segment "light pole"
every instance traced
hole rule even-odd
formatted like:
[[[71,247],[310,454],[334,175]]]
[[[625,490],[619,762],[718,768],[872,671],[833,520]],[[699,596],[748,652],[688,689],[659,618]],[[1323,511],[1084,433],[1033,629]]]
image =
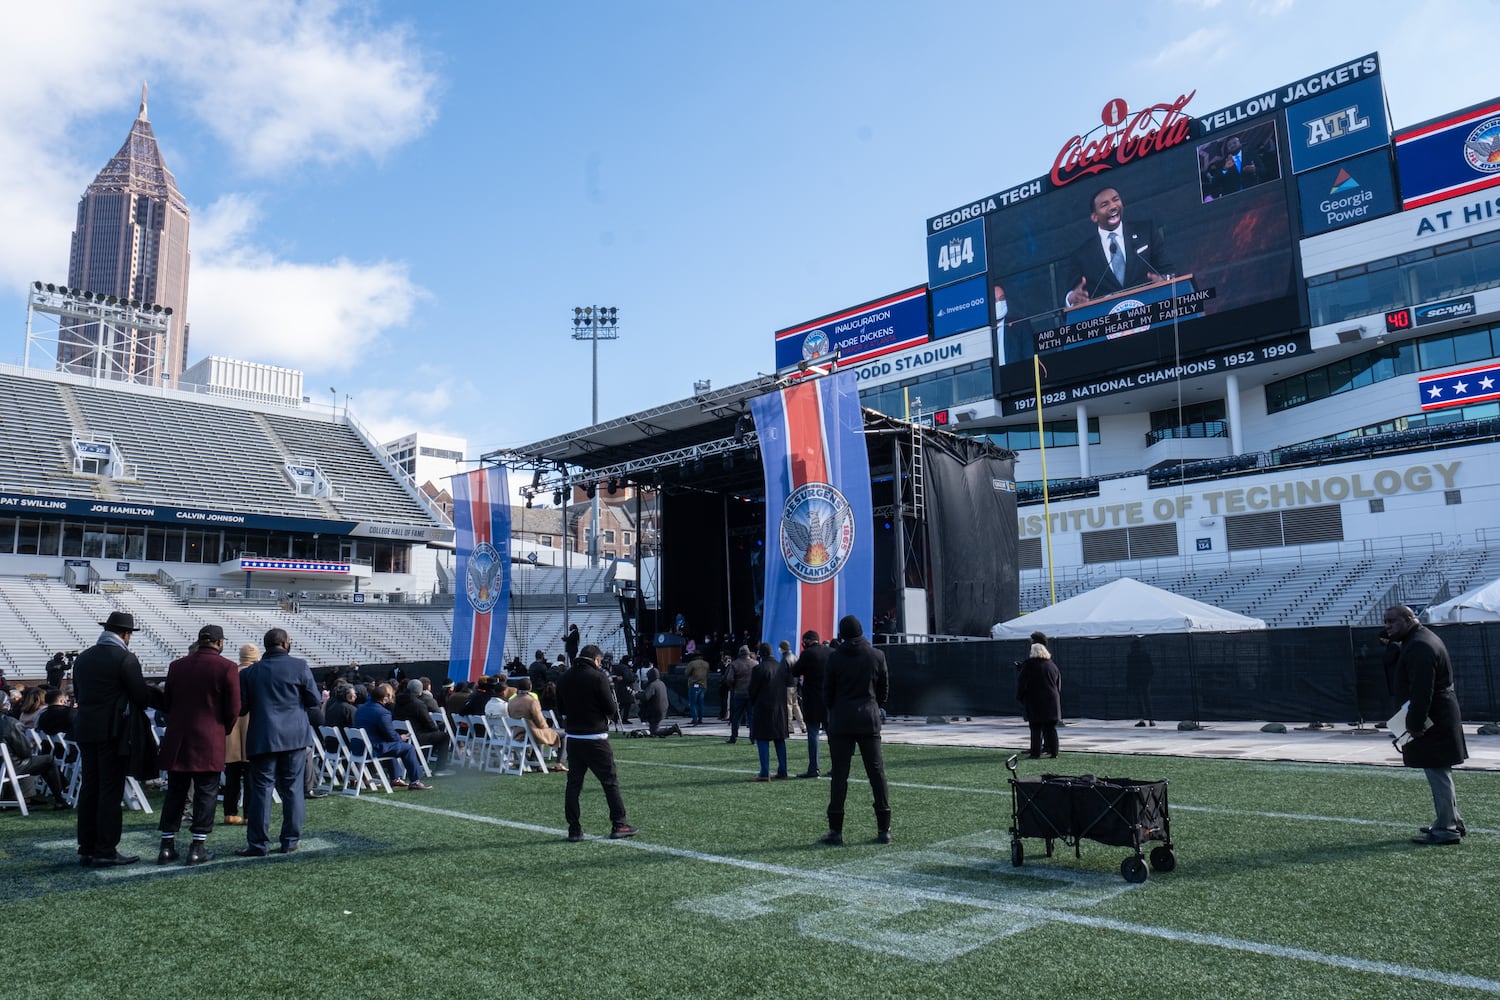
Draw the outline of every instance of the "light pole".
[[[337,416],[338,391],[335,387],[330,387],[329,390],[332,396],[331,407],[331,414],[336,420]]]
[[[592,342],[592,399],[591,426],[597,425],[599,420],[598,405],[598,344],[600,340],[618,340],[617,307],[590,306],[573,308],[572,335],[574,340],[588,340]],[[596,488],[591,491],[591,512],[588,545],[588,554],[591,567],[597,565],[599,553],[600,502]]]

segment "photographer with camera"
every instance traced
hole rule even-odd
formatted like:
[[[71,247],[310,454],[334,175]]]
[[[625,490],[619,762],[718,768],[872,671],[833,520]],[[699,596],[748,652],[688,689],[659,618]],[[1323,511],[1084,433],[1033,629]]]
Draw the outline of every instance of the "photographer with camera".
[[[78,655],[78,650],[67,652],[56,652],[46,665],[46,687],[62,690],[67,673],[71,670],[73,660]]]

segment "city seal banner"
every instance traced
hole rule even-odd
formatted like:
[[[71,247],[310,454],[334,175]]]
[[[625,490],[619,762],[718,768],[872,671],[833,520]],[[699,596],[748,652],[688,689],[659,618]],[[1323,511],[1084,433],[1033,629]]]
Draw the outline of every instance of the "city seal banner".
[[[767,642],[789,641],[795,646],[802,633],[814,629],[825,639],[833,636],[838,618],[854,613],[869,629],[873,602],[872,513],[868,461],[855,373],[848,369],[826,378],[808,380],[750,401],[764,464],[766,491],[766,572],[762,635]]]
[[[504,661],[503,652],[511,580],[510,561],[510,510],[506,468],[491,466],[452,478],[453,488],[457,579],[449,674],[454,683],[473,680],[481,675],[499,673]]]

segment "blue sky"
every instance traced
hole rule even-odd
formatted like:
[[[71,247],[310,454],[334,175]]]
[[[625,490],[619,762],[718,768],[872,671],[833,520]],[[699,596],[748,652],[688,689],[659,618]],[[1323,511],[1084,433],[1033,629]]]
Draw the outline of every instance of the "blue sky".
[[[192,212],[191,362],[210,353],[299,368],[317,405],[348,393],[354,414],[383,439],[418,429],[465,435],[471,456],[577,429],[590,421],[590,347],[569,337],[572,306],[596,303],[620,308],[621,339],[600,345],[600,415],[605,420],[689,395],[695,378],[728,386],[773,366],[773,331],[925,280],[925,218],[1045,173],[1064,140],[1097,124],[1101,105],[1119,95],[1134,108],[1197,90],[1189,111],[1207,112],[1377,49],[1397,128],[1498,95],[1486,72],[1500,16],[1494,3],[1207,0],[1119,4],[672,3],[286,2],[282,0],[68,0],[9,11],[0,53],[8,69],[0,110],[0,318],[0,361],[19,362],[24,349],[25,287],[31,280],[64,281],[77,197],[128,135],[143,79],[150,82],[149,117]]]

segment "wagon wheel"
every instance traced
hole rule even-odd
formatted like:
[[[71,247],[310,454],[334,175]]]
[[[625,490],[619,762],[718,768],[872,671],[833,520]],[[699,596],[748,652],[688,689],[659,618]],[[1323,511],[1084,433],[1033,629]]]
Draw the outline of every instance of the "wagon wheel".
[[[1149,876],[1149,871],[1145,862],[1139,856],[1131,855],[1122,860],[1119,870],[1126,881],[1135,884],[1145,883]]]
[[[1021,867],[1024,862],[1024,848],[1022,842],[1019,838],[1014,838],[1011,847],[1011,862],[1014,867]]]
[[[1157,846],[1149,854],[1151,869],[1158,873],[1171,873],[1175,868],[1177,863],[1175,853],[1169,846]]]

